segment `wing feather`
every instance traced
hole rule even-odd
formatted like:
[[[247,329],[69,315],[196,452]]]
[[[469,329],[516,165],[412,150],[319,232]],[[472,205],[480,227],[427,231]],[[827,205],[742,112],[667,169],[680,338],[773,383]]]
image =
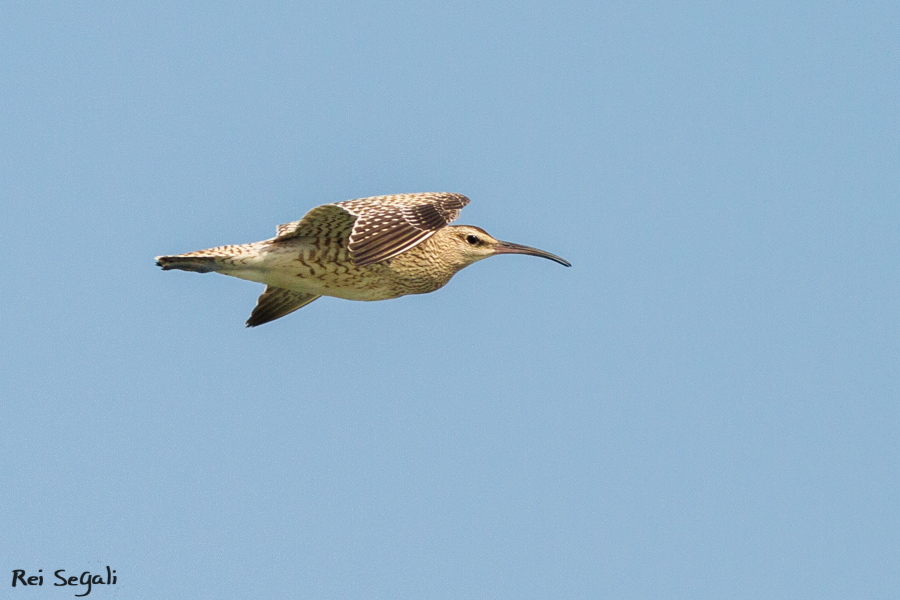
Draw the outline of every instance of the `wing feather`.
[[[302,307],[320,297],[314,294],[303,293],[272,286],[267,286],[265,291],[259,298],[256,306],[246,323],[246,327],[255,327],[282,317]]]
[[[352,230],[355,218],[352,214],[335,204],[326,204],[312,209],[300,220],[279,225],[276,236],[273,241],[280,241],[291,238],[302,237],[333,239],[346,239]]]
[[[337,239],[347,244],[352,262],[359,267],[384,261],[404,252],[426,240],[440,229],[453,222],[470,200],[461,194],[439,192],[378,196],[338,202],[317,207],[308,212],[301,220],[279,225],[273,242],[298,237]]]
[[[440,229],[451,223],[458,217],[460,210],[470,202],[464,195],[449,193],[424,193],[374,197],[335,203],[356,217],[348,244],[351,258],[358,267],[383,261],[402,253],[424,241]]]

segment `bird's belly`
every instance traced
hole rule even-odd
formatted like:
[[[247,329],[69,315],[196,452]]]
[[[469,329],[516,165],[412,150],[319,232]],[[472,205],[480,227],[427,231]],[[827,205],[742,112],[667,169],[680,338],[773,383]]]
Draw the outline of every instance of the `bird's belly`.
[[[359,268],[346,261],[324,261],[314,254],[296,252],[271,252],[259,255],[253,259],[237,261],[218,270],[223,274],[272,286],[310,294],[330,296],[351,300],[374,301],[395,298],[405,294],[393,285],[385,270],[376,265]]]

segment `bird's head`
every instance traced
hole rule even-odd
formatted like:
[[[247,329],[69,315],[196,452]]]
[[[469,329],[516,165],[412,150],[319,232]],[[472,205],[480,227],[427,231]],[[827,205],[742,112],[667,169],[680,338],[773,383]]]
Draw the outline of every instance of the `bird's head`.
[[[572,266],[569,262],[548,252],[527,246],[497,240],[481,228],[465,225],[443,227],[437,234],[442,238],[441,242],[449,247],[453,255],[462,263],[461,268],[488,257],[500,254],[524,254],[546,258],[567,266]]]

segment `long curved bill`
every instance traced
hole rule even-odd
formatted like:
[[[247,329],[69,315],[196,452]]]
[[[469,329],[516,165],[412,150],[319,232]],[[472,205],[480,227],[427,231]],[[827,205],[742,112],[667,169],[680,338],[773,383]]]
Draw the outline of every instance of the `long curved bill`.
[[[554,261],[567,267],[571,267],[570,263],[564,259],[548,252],[535,248],[513,243],[500,241],[494,248],[496,254],[523,254],[541,257]]]

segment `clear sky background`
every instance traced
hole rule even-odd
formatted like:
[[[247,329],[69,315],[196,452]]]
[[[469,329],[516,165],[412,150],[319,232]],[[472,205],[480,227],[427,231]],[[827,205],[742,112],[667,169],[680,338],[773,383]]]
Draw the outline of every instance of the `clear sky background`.
[[[78,589],[10,589],[11,569],[118,570],[116,588],[94,588],[90,598],[897,598],[900,593],[900,12],[896,2],[507,2],[127,2],[6,2],[0,10],[0,307],[0,597],[68,598]],[[153,256],[263,239],[318,204],[371,195],[423,191],[458,191],[473,199],[458,222],[481,226],[500,239],[537,246],[571,260],[572,269],[532,257],[497,257],[466,269],[438,293],[370,304],[326,298],[257,330],[243,327],[263,286],[223,276],[159,271]]]

